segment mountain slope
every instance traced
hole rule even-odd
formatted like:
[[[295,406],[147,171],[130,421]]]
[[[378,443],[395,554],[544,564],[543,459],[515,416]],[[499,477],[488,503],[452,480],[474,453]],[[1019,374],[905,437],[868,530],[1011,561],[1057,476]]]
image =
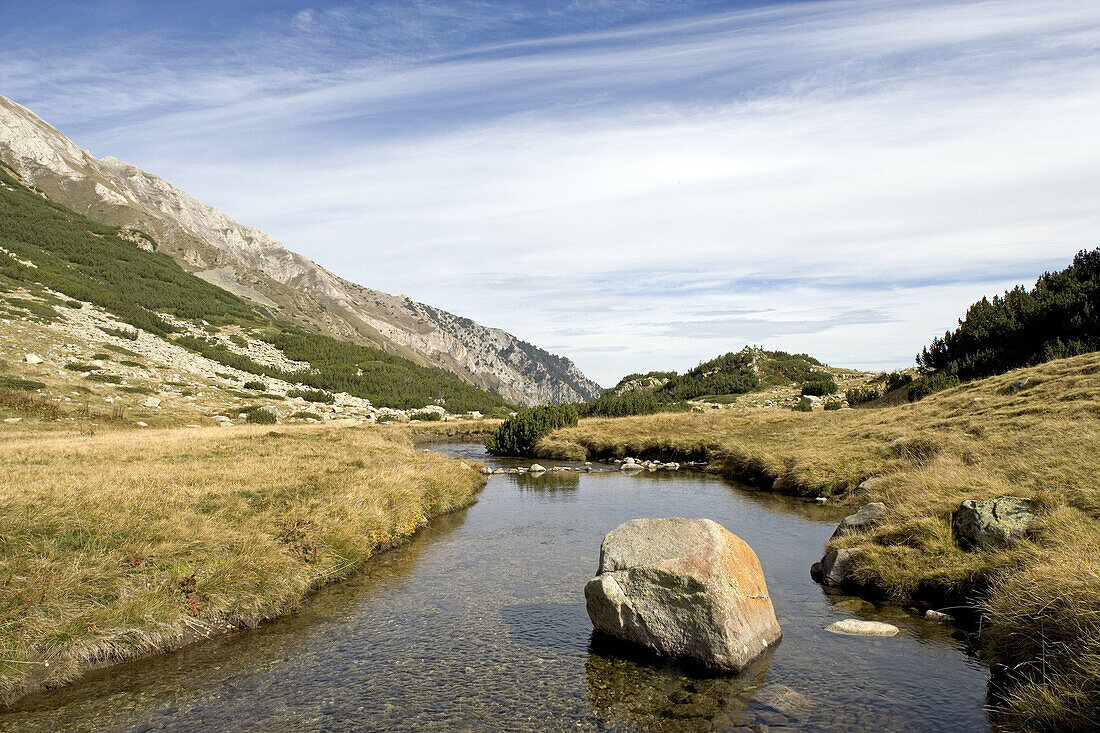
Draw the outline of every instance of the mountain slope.
[[[439,367],[478,387],[495,392],[509,401],[522,405],[589,400],[599,395],[601,387],[586,378],[568,359],[550,354],[509,334],[414,301],[357,285],[334,275],[261,231],[237,222],[154,175],[113,158],[96,158],[25,108],[0,95],[0,160],[53,200],[95,221],[150,233],[160,249],[187,270],[264,308],[267,313],[306,328],[382,349],[424,365]]]

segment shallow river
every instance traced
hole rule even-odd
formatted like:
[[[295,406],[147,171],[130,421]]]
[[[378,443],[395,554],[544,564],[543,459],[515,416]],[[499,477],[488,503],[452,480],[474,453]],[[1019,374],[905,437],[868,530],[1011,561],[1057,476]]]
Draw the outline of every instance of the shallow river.
[[[473,508],[437,520],[408,544],[374,559],[360,575],[314,594],[299,613],[261,628],[194,645],[182,651],[104,670],[77,684],[30,698],[14,711],[0,715],[0,729],[26,731],[95,730],[199,730],[346,731],[369,730],[726,730],[749,724],[756,729],[947,731],[988,729],[983,707],[988,673],[945,628],[887,607],[845,614],[832,607],[845,598],[825,595],[807,573],[843,512],[781,497],[751,492],[709,475],[685,471],[628,476],[617,472],[493,476]],[[602,535],[624,520],[649,516],[710,517],[745,539],[760,556],[784,637],[772,653],[740,676],[707,676],[633,655],[594,639],[584,606],[583,587],[596,570]],[[823,630],[832,621],[851,616],[892,622],[903,631],[893,639],[838,636]],[[479,445],[446,445],[437,449],[494,465],[522,465],[485,457]]]

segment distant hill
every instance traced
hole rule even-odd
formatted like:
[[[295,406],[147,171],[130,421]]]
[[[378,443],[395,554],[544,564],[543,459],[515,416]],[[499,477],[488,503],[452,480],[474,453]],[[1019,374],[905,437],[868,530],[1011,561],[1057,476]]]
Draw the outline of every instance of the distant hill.
[[[599,395],[601,387],[587,378],[567,359],[547,352],[500,329],[490,328],[408,298],[366,288],[338,277],[254,227],[243,225],[154,175],[111,157],[95,158],[30,111],[0,95],[0,160],[44,195],[96,223],[147,233],[159,251],[172,258],[181,268],[259,307],[272,317],[310,331],[381,350],[425,366],[438,367],[479,388],[491,391],[512,403],[526,405],[590,400]]]
[[[816,374],[831,374],[835,372],[810,355],[771,351],[747,346],[737,352],[731,352],[702,363],[681,375],[675,372],[651,372],[644,374],[630,374],[604,394],[619,395],[634,390],[650,391],[667,401],[687,400],[748,393],[769,388],[804,382]]]

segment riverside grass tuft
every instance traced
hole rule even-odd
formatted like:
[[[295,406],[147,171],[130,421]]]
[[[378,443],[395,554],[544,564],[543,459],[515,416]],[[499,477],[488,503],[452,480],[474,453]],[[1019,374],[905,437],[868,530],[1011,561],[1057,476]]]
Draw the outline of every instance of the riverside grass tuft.
[[[229,428],[145,430],[105,429],[92,436],[72,432],[10,429],[0,434],[0,643],[0,701],[9,703],[28,691],[69,682],[91,667],[170,649],[229,627],[247,627],[295,609],[310,590],[351,573],[377,550],[411,534],[430,517],[469,505],[485,482],[481,474],[459,462],[413,449],[408,438],[395,431],[305,426],[244,426]]]
[[[1012,730],[1100,730],[1100,395],[1100,353],[1091,353],[1019,370],[937,392],[916,403],[884,408],[804,413],[775,409],[582,420],[577,427],[555,431],[537,444],[536,456],[577,459],[633,456],[707,459],[712,471],[765,488],[804,496],[832,496],[854,505],[881,500],[888,508],[887,520],[872,531],[838,538],[831,546],[853,549],[857,575],[869,587],[893,599],[949,597],[974,599],[985,613],[980,646],[995,668],[997,719]],[[1003,551],[963,552],[954,542],[949,517],[964,499],[987,499],[1003,494],[1035,499],[1039,515],[1032,538]]]

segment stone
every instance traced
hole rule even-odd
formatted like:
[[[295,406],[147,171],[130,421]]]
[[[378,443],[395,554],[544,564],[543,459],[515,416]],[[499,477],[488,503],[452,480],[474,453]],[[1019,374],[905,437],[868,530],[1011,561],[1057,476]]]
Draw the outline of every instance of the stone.
[[[711,667],[740,671],[782,637],[759,560],[747,543],[709,519],[632,519],[609,532],[602,543],[598,575],[585,586],[586,608],[595,628],[614,637],[648,647],[663,656],[690,659]]]
[[[623,458],[623,463],[626,464],[635,464],[637,460],[632,457],[628,457],[624,459]]]
[[[953,616],[929,608],[924,614],[924,618],[927,620],[943,623],[951,623],[955,620]]]
[[[827,631],[838,634],[870,636],[892,637],[899,633],[898,627],[887,623],[848,618],[834,623],[827,627]]]
[[[811,566],[811,576],[815,581],[831,587],[840,587],[852,578],[853,553],[846,549],[835,549],[828,552],[821,560]]]
[[[868,603],[859,598],[849,598],[833,604],[832,608],[839,612],[848,614],[857,613],[868,607]]]
[[[759,688],[753,695],[754,702],[773,709],[786,716],[800,722],[805,721],[816,706],[812,699],[783,684],[773,683]]]
[[[538,464],[533,464],[529,470],[532,473],[541,473],[546,472],[546,468]]]
[[[162,402],[160,398],[154,397],[149,397],[142,403],[142,407],[147,408],[159,408]]]
[[[141,421],[137,421],[135,424],[140,427],[148,427],[147,423]]]
[[[872,502],[863,506],[855,513],[844,518],[837,527],[831,537],[832,539],[857,532],[863,532],[871,529],[882,522],[886,514],[886,506],[881,502]]]
[[[819,504],[825,504],[828,502],[828,498],[826,497],[819,496],[814,498],[814,503]]]
[[[800,404],[813,408],[821,401],[819,397],[812,395],[801,395],[800,400]]]
[[[25,362],[29,364],[34,365],[40,364],[44,362],[44,359],[40,356],[36,354],[32,353],[25,354]]]
[[[622,471],[640,471],[645,470],[644,467],[639,464],[635,463],[628,463],[624,462],[621,466],[619,470]]]
[[[1031,500],[1009,496],[1003,496],[983,501],[964,500],[952,516],[952,528],[957,542],[962,549],[970,551],[984,549],[1004,549],[1017,540],[1026,538],[1029,525],[1034,518]]]
[[[4,423],[15,424],[19,422],[24,418],[18,417],[11,417],[13,418],[8,418],[4,419]]]
[[[1018,391],[1023,388],[1029,383],[1030,379],[1029,377],[1024,377],[1010,384],[1010,391],[1014,392]]]

